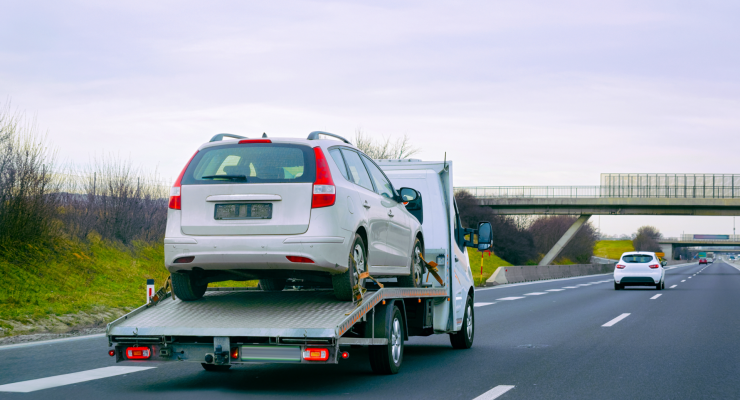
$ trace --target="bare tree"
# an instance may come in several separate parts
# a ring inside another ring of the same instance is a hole
[[[538,218],[529,226],[528,230],[533,237],[537,253],[544,256],[564,234],[575,221],[577,217],[573,216],[559,215]],[[598,238],[598,231],[589,223],[583,226],[563,250],[560,254],[561,259],[565,258],[578,263],[588,263],[593,253],[594,247]]]
[[[663,237],[659,230],[655,227],[647,225],[639,228],[636,234],[634,234],[633,245],[636,251],[661,252],[661,249],[657,241]]]
[[[379,140],[375,140],[358,128],[355,134],[355,146],[373,159],[404,159],[409,158],[421,150],[411,144],[409,139],[406,135],[392,142],[390,138],[383,138]]]

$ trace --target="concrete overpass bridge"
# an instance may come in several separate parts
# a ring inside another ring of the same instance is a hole
[[[540,265],[552,264],[562,250],[592,215],[685,215],[708,216],[740,216],[740,174],[601,174],[601,186],[517,186],[459,187],[455,191],[467,191],[477,199],[479,205],[491,208],[498,215],[578,215],[579,217],[564,235],[544,257]]]
[[[740,235],[719,235],[697,234],[685,234],[678,238],[664,238],[658,241],[663,251],[668,259],[672,259],[675,249],[685,247],[701,247],[701,251],[736,252],[740,252]]]

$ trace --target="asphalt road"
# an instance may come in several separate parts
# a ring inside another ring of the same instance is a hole
[[[691,264],[666,271],[666,291],[638,288],[615,292],[610,275],[504,286],[476,291],[476,337],[472,350],[452,350],[445,335],[411,339],[407,344],[401,373],[391,376],[372,375],[365,348],[350,349],[350,358],[335,365],[315,366],[266,364],[234,367],[225,373],[206,372],[196,363],[162,363],[151,369],[24,393],[3,392],[2,385],[113,366],[143,366],[131,363],[114,364],[107,352],[107,341],[104,337],[0,349],[0,399],[183,399],[341,397],[351,398],[474,399],[501,385],[514,385],[498,399],[683,399],[706,398],[730,399],[740,397],[740,269],[719,261],[708,266]]]

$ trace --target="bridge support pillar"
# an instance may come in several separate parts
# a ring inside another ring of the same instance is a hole
[[[668,260],[673,260],[673,253],[674,245],[671,243],[664,243],[659,245],[661,249],[661,250],[665,255],[665,259]]]
[[[544,257],[539,264],[540,266],[549,265],[557,258],[564,248],[583,226],[589,219],[592,215],[581,215],[559,240],[554,246]]]

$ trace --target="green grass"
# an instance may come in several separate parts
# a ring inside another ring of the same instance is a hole
[[[84,242],[59,239],[53,248],[25,244],[20,248],[4,248],[0,254],[0,319],[28,322],[41,319],[50,315],[61,315],[90,310],[98,306],[109,308],[133,308],[144,304],[146,279],[154,278],[158,289],[169,275],[164,266],[164,249],[162,244],[136,243],[130,247],[103,241],[91,234],[90,239]],[[221,282],[210,286],[256,286],[256,281],[246,282]]]
[[[594,256],[618,260],[624,252],[634,251],[632,240],[621,240],[617,241],[609,240],[604,240],[602,241],[598,241],[594,249]]]
[[[509,266],[513,265],[493,254],[489,255],[487,252],[483,256],[483,274],[481,280],[481,253],[476,249],[468,248],[468,255],[474,279],[476,285],[479,286],[489,278],[495,271],[498,267],[505,266]]]

